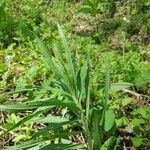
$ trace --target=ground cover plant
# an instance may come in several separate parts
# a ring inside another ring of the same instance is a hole
[[[150,133],[149,122],[150,118],[149,95],[150,72],[149,57],[149,1],[128,1],[78,0],[56,0],[48,1],[40,0],[37,2],[32,0],[26,1],[10,0],[0,1],[0,88],[0,149],[12,149],[16,150],[25,149],[29,150],[36,149],[48,150],[71,149],[106,150],[113,149],[117,150],[140,149],[148,150],[150,147],[149,137]]]

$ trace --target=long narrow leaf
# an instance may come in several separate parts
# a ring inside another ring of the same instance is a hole
[[[86,97],[86,120],[88,121],[89,112],[90,98],[90,59],[89,52],[88,50],[87,59],[87,66],[88,66],[86,79],[85,83]]]
[[[0,105],[0,111],[13,111],[17,110],[15,111],[27,110],[36,108],[44,106],[56,106],[67,107],[72,110],[73,110],[77,113],[79,113],[80,109],[78,108],[74,102],[68,101],[63,101],[54,99],[50,99],[48,100],[43,101],[41,100],[37,101],[33,101],[20,104],[14,105]]]
[[[35,122],[44,123],[61,123],[70,121],[66,118],[62,118],[58,116],[55,116],[49,115],[45,117],[40,118],[42,117],[35,119],[34,120]]]
[[[69,91],[69,93],[72,93],[70,94],[75,95],[75,92],[73,87],[71,83],[71,80],[69,76],[68,77],[66,72],[64,72],[64,71],[62,67],[63,66],[59,66],[60,64],[59,65],[56,61],[56,63],[54,63],[54,65],[56,69],[56,70],[55,74],[63,80],[64,80],[64,84],[65,84]]]
[[[47,142],[51,140],[51,139],[58,138],[63,138],[68,137],[68,136],[77,134],[79,132],[62,132],[54,135],[49,135],[49,137],[40,138],[36,140],[30,140],[26,142],[24,142],[21,144],[19,144],[15,146],[10,147],[10,150],[14,150],[27,149],[37,146],[38,145],[42,145],[40,146],[45,145],[47,144],[43,142]]]
[[[89,72],[88,68],[87,61],[82,67],[80,73],[80,78],[81,82],[80,80],[81,84],[80,87],[81,85],[80,89],[79,93],[80,91],[79,96],[79,101],[81,105],[81,101],[84,91],[85,93],[86,88],[85,90],[85,82],[87,81],[85,81],[88,74],[88,70]]]
[[[109,99],[109,95],[110,85],[110,64],[108,59],[106,69],[106,73],[105,86],[104,93],[103,106],[106,111],[107,105],[107,103]]]
[[[102,107],[98,107],[100,108],[95,108],[93,109],[90,117],[90,121],[91,125],[90,124],[91,128],[91,134],[94,144],[95,149],[99,149],[101,147],[103,140],[102,142],[103,136],[103,128],[104,127],[100,126],[100,123],[102,115]]]
[[[104,93],[104,97],[102,102],[103,106],[102,118],[100,124],[101,126],[104,125],[105,119],[105,113],[107,109],[107,105],[109,98],[110,83],[110,64],[109,60],[107,60],[106,73],[105,86]]]
[[[51,60],[50,51],[49,52],[43,43],[39,38],[39,37],[35,35],[35,38],[39,48],[42,53],[44,57],[44,59],[49,69],[53,66],[53,64]]]
[[[57,27],[58,27],[59,34],[61,38],[64,49],[65,50],[66,58],[68,65],[68,66],[69,69],[71,76],[72,74],[74,87],[76,90],[77,93],[76,79],[75,69],[73,63],[71,55],[71,53],[67,44],[67,42],[64,34],[62,29],[60,25],[58,23]]]
[[[72,150],[81,149],[85,149],[86,147],[86,145],[84,144],[50,144],[46,146],[41,148],[40,150]]]
[[[46,134],[49,138],[49,132],[50,130],[55,131],[61,130],[59,129],[63,127],[61,126],[67,125],[71,126],[76,123],[77,123],[77,120],[72,120],[72,121],[57,123],[49,123],[48,126],[40,130],[34,134],[31,138],[32,139],[38,138],[42,136],[42,135],[46,136]],[[35,121],[33,120],[32,120],[33,122]]]
[[[29,148],[39,145],[43,144],[44,142],[49,141],[49,138],[44,138],[42,139],[30,140],[26,142],[24,142],[21,144],[9,147],[8,146],[8,150],[19,150],[23,149],[27,148],[25,149]]]

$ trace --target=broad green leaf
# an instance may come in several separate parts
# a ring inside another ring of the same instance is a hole
[[[124,116],[118,119],[116,119],[116,123],[117,127],[119,127],[127,125],[129,122],[128,118]]]
[[[114,110],[107,110],[105,113],[105,119],[104,128],[107,133],[110,129],[111,129],[114,124],[115,120],[115,115],[113,111]]]
[[[93,142],[95,149],[99,149],[101,147],[103,134],[102,127],[101,125],[100,127],[100,122],[102,114],[102,110],[101,110],[94,108],[92,112],[91,118],[90,123],[91,121],[91,133],[92,137],[94,144]]]
[[[133,86],[133,84],[124,82],[119,82],[121,83],[115,83],[111,85],[111,90],[117,92],[128,88],[132,86]]]
[[[131,103],[132,99],[130,98],[126,98],[122,100],[122,106],[124,107]]]
[[[144,118],[146,119],[150,119],[150,106],[146,106],[144,107],[139,108],[132,110],[134,111],[130,113],[133,115],[140,115]]]
[[[137,147],[141,146],[143,143],[143,139],[139,137],[135,137],[130,139],[132,140],[134,146]]]
[[[134,127],[139,126],[140,126],[140,125],[145,123],[144,119],[140,118],[142,119],[134,118],[131,122],[130,124]]]
[[[91,13],[92,15],[93,11],[93,10],[91,6],[87,5],[83,5],[80,9],[80,11],[78,12],[85,13]]]

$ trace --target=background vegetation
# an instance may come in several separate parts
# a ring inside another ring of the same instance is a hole
[[[149,46],[150,38],[150,9],[149,11],[150,4],[149,0],[49,0],[2,0],[0,3],[0,103],[0,149],[10,149],[18,150],[22,149],[33,150],[85,149],[92,150],[118,150],[139,149],[146,150],[150,149],[150,102],[149,98],[150,92],[150,66],[149,62],[150,56]]]

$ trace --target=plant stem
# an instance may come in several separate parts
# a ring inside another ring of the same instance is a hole
[[[84,115],[84,114],[83,112],[81,116],[83,124],[85,131],[86,136],[87,146],[88,150],[93,150],[93,141],[91,137],[88,125],[88,123]]]

